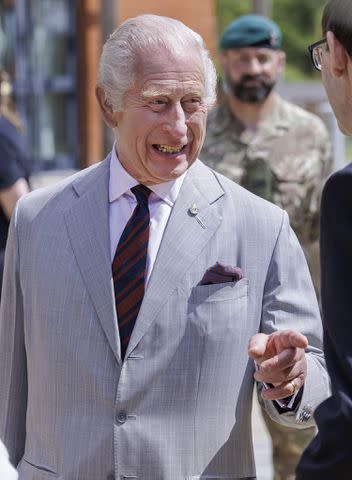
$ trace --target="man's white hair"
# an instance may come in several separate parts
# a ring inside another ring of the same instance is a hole
[[[114,111],[123,111],[124,94],[134,85],[137,64],[139,56],[145,54],[150,55],[153,48],[157,51],[162,47],[173,53],[178,51],[187,52],[198,51],[203,64],[205,87],[205,103],[210,106],[215,102],[216,94],[216,73],[214,65],[204,44],[202,37],[178,20],[166,17],[148,14],[129,19],[120,25],[110,36],[103,47],[99,67],[98,84],[104,89],[107,101]]]

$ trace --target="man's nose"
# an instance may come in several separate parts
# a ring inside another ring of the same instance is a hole
[[[179,102],[171,106],[169,111],[167,117],[164,127],[164,130],[172,136],[180,140],[187,135],[187,115],[183,108],[181,103]]]
[[[249,60],[247,64],[247,73],[253,75],[258,75],[262,73],[262,68],[261,64],[258,60],[257,58],[253,58]]]

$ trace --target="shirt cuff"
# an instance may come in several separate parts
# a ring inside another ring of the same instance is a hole
[[[283,399],[277,400],[273,400],[273,403],[277,411],[280,413],[295,411],[297,407],[301,400],[303,393],[303,385],[299,390],[292,395]],[[259,382],[262,384],[262,388],[267,389],[274,388],[274,386],[270,384],[263,382]],[[258,370],[259,368],[258,364],[255,362],[255,369]]]
[[[274,405],[280,414],[281,413],[295,411],[302,397],[303,393],[303,387],[301,387],[296,393],[292,395],[283,399],[273,400]],[[264,389],[268,389],[273,388],[273,386],[269,384],[262,382],[262,385]]]

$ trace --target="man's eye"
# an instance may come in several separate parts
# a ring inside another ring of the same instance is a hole
[[[201,99],[199,98],[193,97],[188,99],[187,99],[182,102],[183,104],[191,106],[197,106],[201,103]]]
[[[165,100],[159,99],[155,99],[150,102],[154,105],[165,105],[167,102]]]
[[[264,56],[258,56],[257,59],[260,64],[265,64],[269,60],[267,56],[263,55]]]

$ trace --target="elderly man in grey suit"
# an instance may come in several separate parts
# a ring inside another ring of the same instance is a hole
[[[328,382],[322,351],[319,311],[304,256],[284,212],[207,168],[197,158],[204,140],[207,109],[214,101],[215,71],[199,35],[176,20],[149,15],[128,20],[113,33],[103,48],[96,94],[106,123],[113,129],[117,142],[106,160],[53,187],[31,193],[18,203],[11,225],[6,260],[0,332],[0,430],[22,480],[72,480],[141,479],[145,480],[252,479],[256,477],[251,438],[251,402],[254,378],[267,412],[279,422],[300,428],[312,425],[312,411],[327,396]]]

